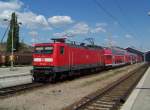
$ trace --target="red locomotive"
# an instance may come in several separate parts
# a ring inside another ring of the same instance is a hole
[[[52,43],[45,43],[35,44],[35,47],[33,55],[33,68],[32,72],[33,72],[34,81],[44,80],[51,81],[55,80],[56,78],[60,78],[65,76],[69,76],[78,72],[76,71],[89,70],[95,70],[103,68],[107,66],[116,66],[134,62],[136,62],[141,58],[137,58],[137,56],[126,51],[126,50],[119,48],[105,48],[98,46],[92,46],[90,45],[86,46],[82,44],[80,45],[65,43],[65,39],[61,38],[62,39],[52,39],[55,41]]]

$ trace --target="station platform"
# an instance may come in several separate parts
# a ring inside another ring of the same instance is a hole
[[[146,72],[145,74],[140,81],[131,94],[125,103],[121,108],[121,110],[150,110],[150,67],[149,67]]]
[[[23,67],[14,67],[12,72],[11,70],[10,72],[10,67],[4,67],[2,68],[1,66],[0,71],[0,78],[3,77],[11,76],[15,75],[13,76],[27,74],[31,74],[30,71],[32,68],[32,66],[25,66]]]
[[[32,83],[32,78],[33,78],[31,73],[30,72],[31,68],[32,70],[32,66],[25,66],[23,67],[14,67],[12,71],[10,71],[10,68],[7,68],[3,67],[5,68],[0,68],[0,89],[3,88],[15,86],[25,84]]]

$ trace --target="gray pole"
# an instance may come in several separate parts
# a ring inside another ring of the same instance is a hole
[[[11,46],[12,48],[11,48],[11,67],[10,70],[12,70],[15,69],[13,68],[14,67],[14,64],[13,64],[14,52],[13,52],[14,51],[14,46],[13,46],[13,27],[12,27],[12,46]],[[12,25],[13,26],[13,25]]]

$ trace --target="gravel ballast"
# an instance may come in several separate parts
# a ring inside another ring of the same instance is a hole
[[[124,75],[136,68],[137,68],[143,64],[138,64],[130,65],[116,69],[106,71],[99,73],[101,74],[96,74],[82,77],[71,81],[66,81],[59,83],[55,84],[51,84],[48,86],[44,88],[41,88],[25,93],[15,96],[4,99],[0,99],[0,110],[60,110],[65,107],[79,100],[83,97],[111,83],[119,78]]]

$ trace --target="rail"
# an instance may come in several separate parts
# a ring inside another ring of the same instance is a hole
[[[28,91],[38,87],[40,87],[44,85],[43,83],[31,83],[29,84],[20,85],[16,86],[10,87],[0,89],[0,98],[5,98],[9,96],[11,96],[17,93],[26,91],[27,89]]]
[[[65,108],[62,109],[64,110],[115,110],[119,109],[120,105],[125,102],[126,99],[129,95],[133,89],[140,79],[144,74],[148,67],[148,65],[144,65],[139,68],[129,73],[118,80],[117,80],[111,84],[104,88],[97,91],[96,92],[89,95],[83,98],[79,101]]]

